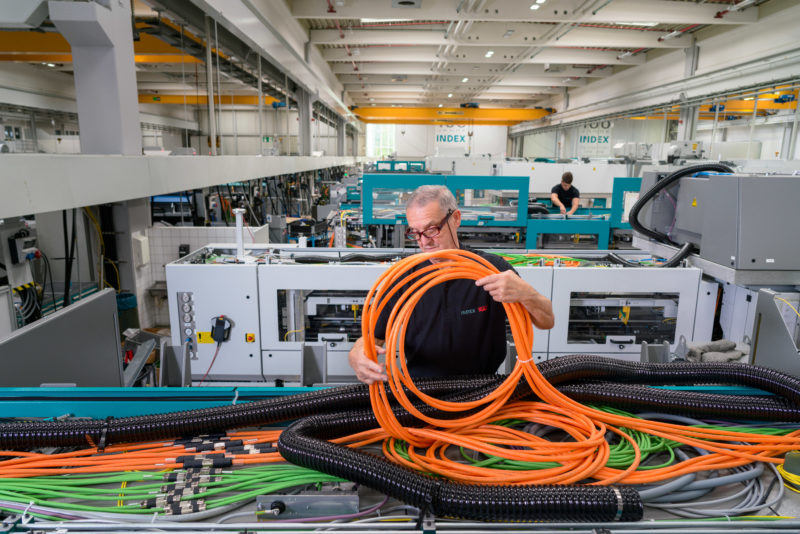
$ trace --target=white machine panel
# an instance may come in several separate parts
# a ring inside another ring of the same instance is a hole
[[[335,296],[335,291],[361,291],[365,294],[376,280],[387,269],[386,265],[269,264],[258,266],[260,315],[266,319],[261,323],[262,354],[266,356],[265,364],[269,363],[270,354],[280,351],[290,351],[294,353],[297,365],[302,366],[303,344],[320,342],[325,347],[325,356],[321,362],[323,382],[336,382],[356,379],[347,360],[347,354],[356,338],[345,333],[328,332],[314,339],[307,338],[305,330],[305,313],[316,313],[321,300],[330,299],[332,305],[345,306],[353,311],[354,319],[360,321],[363,299]],[[303,292],[301,299],[306,309],[294,310],[290,292]],[[334,293],[331,297],[317,297],[312,291],[322,291],[329,294]],[[272,375],[272,369],[266,368],[266,375]],[[281,313],[288,316],[281,320]]]
[[[688,341],[693,340],[694,325],[701,271],[695,268],[666,269],[658,268],[635,268],[597,269],[577,267],[558,269],[554,276],[552,299],[554,305],[555,325],[550,333],[549,354],[579,353],[584,352],[618,356],[625,359],[638,360],[641,340],[650,343],[668,341],[673,351],[682,336]]]
[[[261,375],[262,363],[259,348],[259,318],[256,264],[225,264],[215,265],[170,263],[166,267],[170,320],[173,346],[182,346],[187,339],[195,348],[191,361],[192,379],[199,382],[208,371],[206,381],[254,380]],[[229,339],[221,344],[212,367],[211,362],[217,347],[215,342],[209,341],[214,319],[223,315],[231,321]]]

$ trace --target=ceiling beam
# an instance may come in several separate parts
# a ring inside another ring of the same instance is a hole
[[[553,25],[526,25],[530,26],[542,26],[541,30],[527,32],[538,36],[519,35],[516,39],[503,37],[511,30],[505,23],[479,23],[473,25],[468,34],[448,39],[445,31],[401,30],[311,30],[310,37],[313,45],[340,45],[345,44],[351,47],[371,45],[425,45],[444,46],[448,45],[489,47],[530,46],[565,46],[607,48],[684,48],[692,45],[692,38],[688,34],[665,40],[659,39],[668,32],[658,32],[635,30],[585,27],[573,27],[548,39],[541,39],[545,32],[551,30]]]
[[[674,24],[742,24],[755,22],[757,18],[757,9],[746,9],[716,17],[717,13],[725,9],[725,5],[713,3],[697,4],[693,2],[674,2],[663,0],[616,0],[602,4],[598,2],[599,7],[584,14],[581,9],[588,3],[580,0],[549,0],[543,9],[530,10],[531,0],[506,0],[490,2],[485,9],[472,12],[458,9],[463,3],[452,0],[425,0],[424,9],[406,8],[390,8],[388,2],[377,2],[373,0],[346,0],[343,5],[328,9],[325,2],[318,0],[293,0],[291,7],[293,16],[300,18],[325,19],[347,19],[360,20],[365,19],[426,21],[424,20],[517,22],[521,21],[554,23],[573,22],[646,22],[657,16],[659,22]]]
[[[428,63],[400,62],[383,63],[377,62],[355,62],[355,71],[353,63],[333,62],[332,68],[342,81],[342,75],[346,75],[358,73],[364,75],[440,75],[465,76],[494,76],[504,72],[501,66],[489,64],[453,63],[437,68]],[[564,64],[526,64],[519,66],[509,73],[503,73],[506,79],[513,76],[546,76],[559,77],[570,76],[593,77],[605,77],[611,75],[611,69],[596,68],[579,68]]]
[[[623,51],[610,51],[564,48],[549,48],[527,55],[529,49],[518,47],[489,48],[469,47],[460,47],[455,53],[445,56],[437,55],[439,48],[426,46],[404,46],[402,47],[370,47],[348,50],[344,48],[331,48],[322,50],[323,59],[330,61],[429,62],[444,61],[456,63],[507,64],[513,62],[542,64],[551,63],[606,65],[636,65],[645,63],[645,55],[639,54],[623,58],[618,57]],[[489,57],[485,57],[490,49],[494,53]]]

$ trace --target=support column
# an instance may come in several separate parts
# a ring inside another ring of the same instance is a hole
[[[346,125],[345,121],[340,118],[337,121],[337,150],[336,155],[341,157],[345,155]]]
[[[206,51],[206,67],[207,89],[209,133],[211,156],[217,156],[216,140],[217,136],[214,98],[213,77],[213,66],[211,46],[212,41],[211,28],[211,18],[205,15]]]
[[[679,122],[677,140],[682,141],[689,141],[694,137],[699,109],[698,105],[686,105],[682,103],[679,115]],[[695,75],[698,63],[699,48],[693,41],[692,45],[684,49],[685,59],[684,78],[689,78]]]
[[[699,112],[699,107],[696,105],[682,105],[679,114],[679,119],[680,119],[678,127],[677,140],[682,141],[688,141],[693,139],[695,132],[697,119]]]
[[[262,60],[259,55],[257,59],[258,63],[258,124],[259,146],[259,155],[263,155],[264,152],[263,147],[263,139],[264,135],[263,126],[263,100],[262,75]]]
[[[312,109],[314,97],[302,88],[298,88],[296,95],[298,110],[298,152],[300,156],[311,156],[311,136],[312,132],[311,128],[312,124],[313,109]]]
[[[788,149],[783,151],[783,159],[787,160],[797,159],[798,157],[797,151],[798,125],[798,120],[800,117],[800,101],[796,105],[796,106],[790,134],[789,135],[789,140]],[[800,96],[800,91],[798,91],[798,96]]]
[[[130,2],[107,2],[106,6],[95,2],[75,2],[49,1],[50,18],[60,33],[70,43],[73,62],[81,146],[81,152],[85,154],[108,154],[141,155],[142,149],[131,23]]]

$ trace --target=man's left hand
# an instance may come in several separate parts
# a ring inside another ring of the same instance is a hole
[[[511,269],[498,274],[490,275],[476,280],[476,285],[485,289],[493,298],[496,302],[520,302],[531,296],[531,286],[523,280],[515,273]]]

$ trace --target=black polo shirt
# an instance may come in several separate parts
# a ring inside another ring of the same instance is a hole
[[[429,289],[421,298],[412,312],[406,334],[405,349],[409,373],[416,377],[442,377],[456,375],[495,373],[506,357],[506,315],[502,303],[495,302],[487,291],[476,285],[474,280],[458,279],[439,284]],[[468,248],[461,247],[486,259],[501,271],[513,269],[509,263],[499,256]],[[391,308],[388,304],[376,323],[375,338],[386,339],[386,325]],[[425,262],[415,268],[427,266],[431,262]]]
[[[570,189],[564,190],[559,183],[551,189],[551,193],[557,194],[558,198],[562,203],[568,212],[572,206],[572,198],[579,198],[579,190],[570,184]]]

